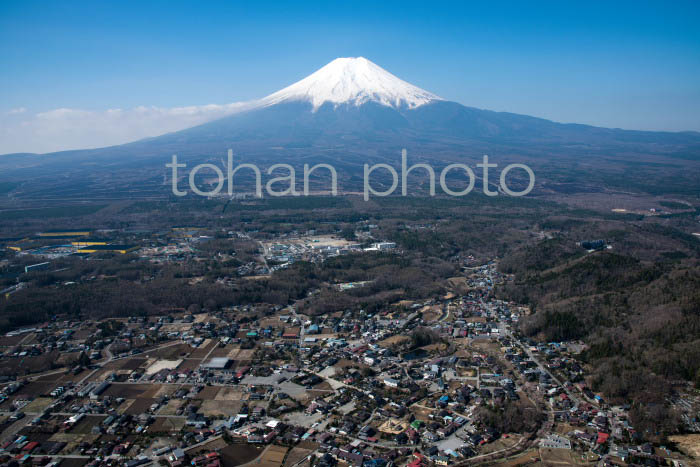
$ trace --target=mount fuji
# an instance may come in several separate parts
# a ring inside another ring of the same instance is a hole
[[[327,103],[337,106],[344,104],[359,106],[369,102],[377,103],[394,108],[415,108],[428,103],[443,100],[439,97],[402,80],[362,56],[355,58],[338,58],[302,80],[268,96],[260,101],[261,105],[266,106],[299,101],[311,103],[314,111]]]
[[[66,151],[44,155],[17,154],[0,157],[0,171],[5,179],[25,181],[27,177],[79,174],[83,177],[100,172],[104,178],[120,170],[128,172],[124,179],[145,173],[162,183],[163,165],[173,153],[190,162],[218,160],[230,147],[239,155],[239,161],[269,164],[284,162],[294,165],[319,162],[340,163],[361,171],[362,163],[396,162],[403,147],[418,161],[444,163],[473,161],[485,154],[547,168],[561,178],[582,164],[591,171],[603,161],[620,174],[629,173],[630,164],[676,168],[680,178],[696,172],[700,157],[700,132],[656,132],[610,129],[578,124],[564,124],[530,116],[479,109],[452,102],[402,80],[365,58],[337,58],[305,78],[264,98],[241,105],[234,114],[191,128],[126,144],[97,149]],[[598,179],[601,186],[614,178]]]
[[[486,148],[493,146],[516,149],[533,146],[583,145],[594,150],[601,147],[636,148],[641,144],[700,144],[700,134],[691,132],[679,133],[651,132],[609,129],[577,124],[563,124],[524,115],[478,109],[449,101],[400,79],[364,57],[351,58],[337,58],[302,80],[257,101],[250,102],[233,115],[189,129],[155,138],[151,142],[214,144],[233,143],[247,147],[330,147],[346,146],[351,142],[372,146],[379,142],[403,144],[463,144]]]

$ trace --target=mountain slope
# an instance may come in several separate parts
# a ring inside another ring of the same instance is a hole
[[[153,143],[176,140],[183,144],[209,137],[210,143],[216,140],[243,143],[255,141],[261,144],[281,145],[288,144],[308,146],[317,144],[326,145],[333,139],[339,141],[348,136],[364,137],[369,142],[384,141],[391,144],[411,144],[418,140],[432,139],[437,142],[444,138],[465,144],[475,141],[507,146],[516,149],[538,144],[559,145],[583,144],[598,148],[602,146],[611,147],[645,149],[654,152],[663,151],[664,146],[693,145],[700,149],[700,134],[691,132],[673,133],[611,129],[575,124],[562,124],[539,118],[516,114],[478,109],[443,100],[434,100],[415,107],[402,106],[394,107],[371,101],[358,105],[353,101],[341,103],[327,102],[315,108],[312,102],[288,100],[274,105],[259,107],[192,128],[154,139]]]

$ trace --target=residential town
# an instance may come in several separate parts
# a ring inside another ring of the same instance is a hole
[[[2,377],[0,460],[37,465],[166,465],[229,466],[251,464],[279,467],[316,466],[413,467],[473,465],[504,460],[521,463],[596,465],[691,465],[678,454],[643,442],[628,417],[628,407],[611,405],[585,385],[585,364],[577,358],[586,346],[580,342],[539,343],[520,336],[516,324],[531,311],[525,306],[493,298],[494,285],[510,280],[492,262],[463,268],[462,287],[469,292],[423,301],[403,300],[380,312],[351,311],[312,316],[300,312],[297,306],[235,306],[216,311],[181,310],[159,316],[47,322],[34,327],[17,329],[0,338],[3,365],[17,375]],[[264,246],[268,259],[315,250],[278,242]],[[682,400],[691,415],[700,401],[691,398]],[[48,369],[35,370],[45,357],[52,359]]]

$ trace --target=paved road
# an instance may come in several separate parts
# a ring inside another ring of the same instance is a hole
[[[299,321],[300,325],[299,340],[298,344],[299,356],[300,364],[302,359],[301,349],[303,346],[304,335],[305,331],[305,327],[303,322],[299,315],[298,315],[294,306],[287,307],[298,321]]]

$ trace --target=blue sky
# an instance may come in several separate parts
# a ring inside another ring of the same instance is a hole
[[[61,108],[98,112],[113,108],[127,109],[139,106],[173,107],[226,103],[259,98],[304,77],[338,56],[365,56],[401,78],[451,100],[476,107],[522,113],[563,121],[633,129],[700,130],[700,2],[452,2],[276,2],[251,6],[229,2],[41,2],[0,0],[0,113],[32,115]]]

